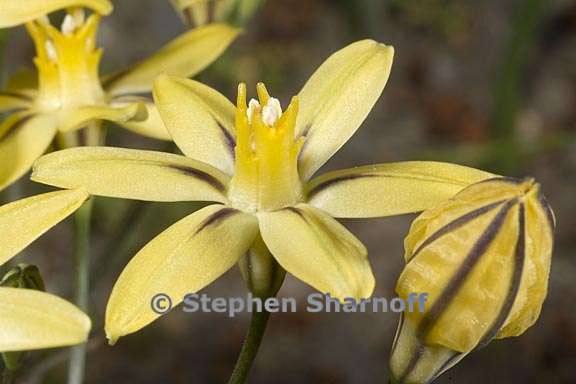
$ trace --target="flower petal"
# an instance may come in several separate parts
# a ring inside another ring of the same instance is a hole
[[[110,104],[114,107],[124,107],[136,101],[140,102],[146,109],[147,113],[147,119],[140,121],[130,120],[125,122],[117,121],[117,124],[129,130],[141,135],[161,140],[172,140],[170,134],[165,127],[157,108],[154,104],[152,100],[140,96],[134,97],[130,96],[128,97],[121,97],[113,100]]]
[[[145,120],[147,111],[143,103],[138,102],[116,107],[108,106],[87,106],[71,109],[62,110],[59,114],[59,130],[62,132],[67,132],[83,128],[89,123],[94,120],[106,120],[121,123],[127,122],[132,120],[139,121]]]
[[[120,337],[137,331],[161,316],[152,310],[151,305],[153,298],[159,294],[164,294],[171,298],[173,306],[182,301],[185,294],[196,292],[209,284],[233,266],[249,248],[258,233],[257,221],[254,216],[225,206],[213,205],[204,208],[186,217],[170,227],[149,243],[132,259],[120,276],[114,287],[107,306],[105,331],[112,344]]]
[[[2,0],[2,7],[0,13],[0,28],[4,28],[16,26],[41,17],[49,13],[62,9],[72,7],[86,7],[91,9],[100,14],[105,15],[109,14],[113,8],[110,0],[17,0]]]
[[[34,115],[27,112],[11,114],[0,126],[0,191],[17,180],[31,168],[34,161],[42,155],[52,141],[56,133],[56,120],[53,115]]]
[[[361,242],[337,221],[322,211],[304,204],[271,212],[258,212],[260,230],[264,241],[278,262],[284,269],[323,293],[328,293],[332,296],[341,300],[350,296],[356,300],[369,297],[373,291],[375,283],[368,259],[366,249]]]
[[[26,289],[0,287],[0,352],[23,351],[72,345],[80,343],[86,340],[91,327],[91,322],[89,317],[72,304],[54,295],[39,291]]]
[[[40,236],[78,209],[89,196],[84,190],[64,190],[36,195],[7,204],[0,207],[0,245],[0,265],[16,255]]]
[[[15,92],[8,92],[0,92],[0,113],[15,110],[26,109],[32,104],[32,100],[26,95]]]
[[[226,202],[227,200],[224,194],[228,180],[226,175],[206,164],[178,155],[151,151],[106,147],[78,147],[52,153],[44,156],[36,162],[32,177],[34,181],[63,188],[86,188],[90,194],[112,197],[151,201],[192,201],[196,200]]]
[[[154,80],[159,74],[166,73],[188,77],[194,76],[216,60],[239,34],[240,30],[224,24],[213,24],[208,26],[194,29],[181,35],[169,43],[152,56],[144,60],[129,70],[113,75],[104,80],[105,89],[113,96],[125,94],[141,93],[150,91]]]
[[[352,44],[337,52],[327,59],[311,77],[299,94],[300,106],[296,128],[299,135],[306,137],[306,141],[300,157],[300,170],[305,179],[310,178],[355,132],[364,120],[381,94],[388,79],[390,73],[394,51],[392,47],[384,45],[372,40],[363,40]]]
[[[196,81],[181,78],[165,76],[160,76],[156,81],[154,87],[154,94],[159,112],[175,142],[186,156],[212,165],[228,174],[232,174],[234,161],[234,148],[235,144],[234,131],[235,107],[227,98],[211,88]]]
[[[334,217],[351,218],[378,217],[403,214],[425,210],[442,201],[446,200],[471,184],[493,177],[490,173],[472,168],[448,163],[415,161],[364,166],[330,172],[312,179],[307,186],[307,193],[310,205],[322,209]]]

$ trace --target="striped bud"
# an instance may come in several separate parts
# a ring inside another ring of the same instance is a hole
[[[520,335],[538,319],[547,291],[555,221],[552,211],[533,179],[518,180],[509,178],[495,178],[472,185],[442,204],[421,214],[413,223],[405,242],[406,266],[397,283],[396,292],[404,299],[412,292],[428,292],[426,311],[406,313],[402,315],[393,347],[390,364],[393,383],[430,383],[474,349],[485,345],[493,339]]]
[[[45,290],[44,283],[39,270],[37,266],[21,263],[9,270],[0,280],[0,287],[6,287],[32,289],[43,291]]]

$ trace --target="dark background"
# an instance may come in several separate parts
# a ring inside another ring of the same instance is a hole
[[[513,176],[533,176],[539,181],[557,215],[558,227],[550,281],[550,292],[539,321],[521,337],[497,341],[472,354],[439,379],[437,383],[576,383],[576,265],[574,251],[576,243],[576,140],[576,2],[565,0],[485,1],[269,0],[248,24],[245,33],[222,58],[199,78],[234,99],[237,82],[263,81],[284,106],[329,54],[365,36],[396,46],[396,54],[391,76],[383,95],[358,133],[323,169],[402,160],[438,160],[455,162]],[[231,371],[249,320],[245,314],[232,319],[222,314],[184,314],[177,310],[138,333],[125,337],[113,348],[106,345],[101,325],[105,303],[114,281],[132,253],[173,222],[199,207],[192,204],[135,204],[121,200],[98,199],[94,222],[93,315],[95,326],[87,368],[88,383],[224,383]],[[252,375],[250,383],[386,383],[389,351],[398,318],[394,313],[318,314],[302,312],[273,315]],[[186,28],[166,0],[117,0],[114,13],[105,19],[99,36],[105,49],[103,73],[122,68],[149,54]],[[403,240],[413,215],[379,219],[345,220],[344,224],[366,244],[377,280],[376,296],[394,297],[394,283],[402,268]],[[70,220],[57,227],[17,258],[40,265],[50,290],[70,298],[73,269]],[[19,382],[34,383],[62,383],[66,374],[65,350],[34,352]],[[32,63],[33,47],[22,27],[9,32],[4,52],[4,76]],[[247,292],[236,268],[203,291],[212,296],[242,296]],[[163,148],[167,145],[110,128],[110,144],[140,148]],[[295,296],[303,302],[312,289],[288,275],[280,296]],[[26,180],[9,189],[4,201],[31,194],[43,189]],[[122,220],[131,211],[133,220]]]

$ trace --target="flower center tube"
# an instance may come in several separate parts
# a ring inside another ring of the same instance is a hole
[[[95,47],[97,30],[100,19],[99,15],[93,14],[85,20],[83,9],[74,9],[65,16],[60,30],[50,24],[46,17],[26,24],[27,29],[35,44],[37,56],[34,60],[38,70],[39,82],[39,94],[35,106],[42,111],[52,111],[90,105],[102,105],[105,101],[105,95],[101,85],[98,70],[99,64],[102,54],[102,50]]]
[[[239,84],[238,91],[236,118],[236,127],[237,141],[235,149],[235,171],[230,185],[229,196],[233,205],[246,211],[253,212],[260,210],[275,210],[296,204],[302,200],[302,186],[297,167],[298,156],[303,144],[303,139],[295,139],[295,126],[298,109],[298,100],[295,96],[284,113],[282,111],[279,101],[270,97],[264,85],[260,82],[257,87],[259,101],[252,99],[247,107],[246,100],[246,84]]]

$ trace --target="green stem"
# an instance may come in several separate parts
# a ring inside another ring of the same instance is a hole
[[[518,3],[512,31],[507,43],[505,54],[497,75],[494,90],[494,108],[491,125],[491,136],[494,142],[494,154],[491,160],[494,164],[487,164],[497,168],[499,172],[508,173],[514,172],[520,160],[520,152],[516,137],[515,127],[519,111],[525,96],[522,79],[526,76],[526,69],[529,62],[531,50],[537,37],[537,31],[546,7],[546,2],[542,0],[524,0]]]
[[[88,312],[89,290],[90,243],[90,227],[92,208],[92,200],[88,200],[75,214],[75,251],[76,273],[76,305],[85,312]],[[84,377],[86,354],[86,343],[71,348],[68,376],[68,384],[82,384]]]
[[[249,329],[242,346],[239,356],[237,360],[232,374],[227,384],[241,384],[245,383],[251,368],[252,367],[257,354],[269,319],[270,313],[263,309],[263,311],[253,311]]]
[[[133,200],[129,202],[125,212],[119,224],[115,227],[116,229],[107,241],[103,252],[98,256],[98,261],[92,274],[91,283],[95,286],[101,281],[108,271],[116,271],[124,265],[129,254],[132,250],[134,241],[131,237],[132,231],[128,230],[137,227],[145,215],[148,206],[146,202]]]

